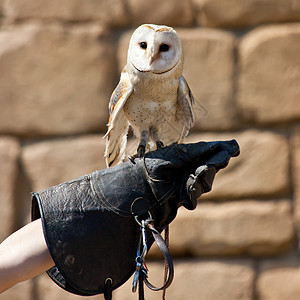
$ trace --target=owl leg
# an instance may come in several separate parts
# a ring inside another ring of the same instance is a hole
[[[139,145],[137,149],[137,155],[139,158],[143,157],[143,156],[145,153],[146,146],[149,140],[149,131],[147,130],[143,130],[140,137],[140,141]]]
[[[163,147],[164,147],[164,146],[163,142],[159,139],[159,136],[157,128],[152,126],[151,128],[150,126],[150,135],[153,141],[156,143],[157,149],[159,149]]]
[[[156,141],[157,149],[159,149],[164,147],[164,145],[162,141],[158,141],[157,143]]]
[[[140,137],[140,141],[139,145],[137,149],[137,153],[135,155],[129,156],[128,157],[131,162],[134,163],[134,159],[137,158],[142,158],[144,155],[146,150],[146,146],[149,140],[149,131],[147,130],[143,130]]]
[[[145,146],[143,145],[139,145],[137,149],[137,156],[138,158],[142,158],[145,153]]]

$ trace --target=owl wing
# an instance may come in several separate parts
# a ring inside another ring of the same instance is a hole
[[[172,128],[174,133],[173,132],[173,136],[178,143],[182,142],[189,132],[190,128],[192,128],[194,124],[194,114],[193,110],[194,98],[190,89],[184,77],[182,75],[179,80],[179,84],[177,96],[177,101],[176,106],[175,117],[173,120]]]
[[[183,76],[181,76],[179,80],[178,95],[177,102],[177,106],[175,118],[179,125],[180,123],[181,125],[181,133],[178,142],[182,142],[189,132],[190,128],[194,127],[194,116],[193,107],[192,107],[195,103],[194,98],[187,82]]]
[[[174,142],[182,142],[188,133],[190,129],[194,124],[194,116],[193,109],[194,99],[191,91],[184,77],[182,75],[179,80],[179,84],[178,88],[176,105],[170,108],[171,114],[174,116],[161,126],[160,138],[162,142],[166,145],[170,144]],[[151,145],[151,149],[155,149],[155,145]]]
[[[127,119],[123,110],[124,105],[126,101],[133,91],[133,87],[129,79],[128,74],[125,67],[121,74],[120,82],[119,83],[113,92],[109,104],[109,112],[110,114],[107,132],[104,137],[106,137],[106,146],[105,155],[107,167],[110,167],[119,163],[124,159],[126,146],[127,142],[127,134],[129,126],[129,123]]]

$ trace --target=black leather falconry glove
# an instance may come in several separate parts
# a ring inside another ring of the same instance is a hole
[[[137,208],[137,199],[142,199],[153,218],[155,228],[161,232],[176,216],[178,208],[182,205],[188,209],[195,209],[198,197],[202,194],[211,190],[213,180],[216,172],[227,166],[230,158],[239,154],[239,146],[235,140],[230,141],[202,142],[191,144],[176,144],[148,153],[141,159],[135,159],[134,163],[129,161],[108,169],[102,170],[62,184],[33,195],[33,202],[32,215],[33,220],[42,217],[44,232],[48,247],[56,266],[48,271],[53,280],[63,288],[71,292],[82,295],[90,295],[103,293],[106,280],[110,278],[113,290],[120,286],[133,274],[136,264],[136,251],[139,241],[139,228],[132,214]],[[149,238],[147,242],[151,246],[153,239]]]

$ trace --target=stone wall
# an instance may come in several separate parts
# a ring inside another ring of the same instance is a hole
[[[30,193],[105,167],[103,156],[105,144],[101,138],[105,133],[108,114],[107,108],[110,95],[118,81],[120,71],[125,63],[129,37],[136,26],[142,23],[154,23],[174,26],[183,40],[185,56],[184,74],[197,100],[195,108],[197,121],[187,141],[210,140],[236,138],[241,145],[241,155],[231,161],[230,166],[217,175],[212,193],[201,198],[195,211],[180,210],[177,218],[171,225],[171,248],[175,261],[175,281],[167,293],[168,299],[239,300],[294,300],[300,297],[299,245],[300,215],[300,0],[247,0],[243,1],[193,0],[188,1],[174,0],[85,0],[0,0],[0,171],[2,175],[0,182],[0,241],[30,220]],[[0,300],[29,300],[82,299],[62,291],[43,274],[32,280],[20,284],[0,296]],[[157,252],[154,248],[149,265],[151,279],[162,275],[162,264],[155,260]],[[115,299],[138,299],[130,291],[131,281],[115,292]],[[160,299],[160,293],[147,293],[147,299]],[[99,296],[88,299],[103,299]]]

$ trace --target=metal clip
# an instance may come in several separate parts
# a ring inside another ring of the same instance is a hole
[[[144,226],[153,221],[151,213],[148,211],[149,218],[145,221],[144,219],[145,224]],[[140,227],[142,228],[143,226],[142,222],[140,222],[138,218],[139,216],[137,215],[133,217],[135,218],[135,220]]]
[[[139,275],[141,264],[138,264],[137,262],[136,269],[134,276],[132,287],[132,292],[135,293],[137,289],[137,285],[139,277]]]
[[[139,244],[137,250],[137,256],[135,260],[136,262],[136,270],[134,276],[132,288],[132,292],[135,293],[137,289],[137,285],[139,278],[140,272],[144,272],[147,277],[147,271],[144,267],[145,256],[146,256],[148,248],[147,249],[147,244],[146,227],[147,221],[143,220],[140,222],[137,221],[140,226],[141,231]],[[151,216],[149,212],[150,218]],[[142,248],[142,253],[141,251]]]

